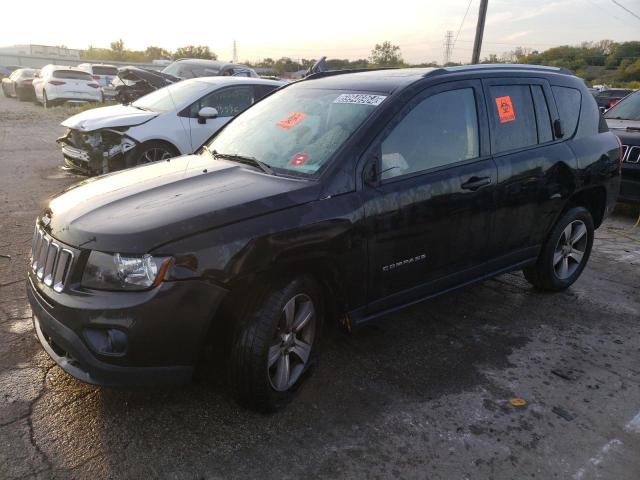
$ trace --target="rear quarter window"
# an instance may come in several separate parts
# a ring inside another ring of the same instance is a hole
[[[573,136],[579,121],[581,105],[581,92],[578,90],[573,88],[556,86],[551,86],[558,110],[559,116],[562,123],[566,139]]]

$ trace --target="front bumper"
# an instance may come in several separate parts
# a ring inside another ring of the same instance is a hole
[[[87,294],[54,293],[30,274],[27,289],[28,298],[32,308],[34,327],[43,348],[64,371],[86,383],[107,386],[118,386],[180,384],[190,381],[214,315],[226,292],[222,289],[200,281],[166,282],[152,292],[108,292],[106,296]],[[97,353],[87,332],[116,329],[127,334],[127,345],[123,352],[118,354]]]
[[[640,203],[640,164],[633,164],[623,163],[620,193],[619,196],[619,201],[626,203]]]
[[[95,148],[77,141],[78,134],[68,133],[55,141],[60,145],[63,156],[63,168],[76,171],[84,174],[91,175],[103,174],[126,167],[128,159],[135,154],[138,142],[130,137],[123,135],[119,144],[107,145],[100,145]],[[76,138],[74,142],[74,135]]]

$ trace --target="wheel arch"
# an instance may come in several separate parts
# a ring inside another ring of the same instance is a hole
[[[586,208],[592,216],[595,228],[597,228],[602,224],[605,214],[607,199],[607,192],[605,187],[601,185],[597,185],[582,189],[572,194],[567,201],[565,207],[561,213],[561,215],[566,211],[571,208],[580,206]]]
[[[169,147],[176,151],[178,155],[182,154],[181,150],[171,141],[164,138],[151,138],[141,141],[137,148],[139,148],[146,144],[153,143],[155,142],[158,143],[164,144]]]

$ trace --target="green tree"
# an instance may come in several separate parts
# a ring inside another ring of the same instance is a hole
[[[388,66],[393,67],[402,66],[404,62],[402,58],[400,47],[392,44],[388,41],[385,41],[381,44],[376,44],[372,50],[369,59],[371,63],[377,66]]]
[[[154,46],[150,46],[145,49],[144,53],[148,60],[163,59],[167,59],[171,58],[171,53],[163,48]]]
[[[216,54],[212,52],[208,46],[198,46],[188,45],[188,46],[177,48],[173,55],[173,59],[184,58],[194,58],[216,60],[218,58]]]
[[[110,43],[110,47],[112,54],[112,60],[125,60],[125,49],[123,39],[118,40]]]

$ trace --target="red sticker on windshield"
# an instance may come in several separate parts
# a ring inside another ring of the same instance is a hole
[[[289,163],[294,166],[299,166],[304,164],[308,158],[307,154],[303,152],[295,154],[291,159]]]
[[[277,123],[276,126],[282,129],[287,130],[293,127],[299,123],[305,118],[305,114],[297,112],[292,112],[285,118]]]
[[[505,123],[510,122],[515,120],[515,113],[512,102],[510,96],[504,96],[495,99],[497,107],[499,118],[500,123]]]

